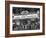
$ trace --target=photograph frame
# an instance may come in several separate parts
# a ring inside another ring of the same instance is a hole
[[[5,37],[12,37],[25,36],[29,36],[40,35],[44,35],[45,33],[45,7],[44,3],[40,3],[32,2],[25,2],[13,1],[5,1]],[[42,17],[43,21],[43,22],[42,26],[43,24],[42,29],[43,27],[41,34],[40,32],[38,33],[29,33],[17,34],[10,34],[10,4],[14,4],[27,5],[34,5],[43,6],[42,9],[43,7],[42,11],[43,9],[42,13],[43,11],[43,17],[42,15],[43,19]]]

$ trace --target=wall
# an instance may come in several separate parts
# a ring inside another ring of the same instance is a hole
[[[0,38],[5,38],[4,36],[5,36],[5,0],[0,0]],[[40,36],[26,36],[26,37],[16,37],[16,38],[46,38],[46,35],[40,35]],[[45,2],[46,0],[16,0],[16,1],[28,1],[28,2],[43,2],[46,3],[46,2]],[[45,13],[45,19],[46,19],[46,13]],[[46,34],[46,31],[45,31],[45,34]],[[46,30],[46,28],[45,29]],[[45,5],[46,5],[46,4]],[[45,21],[46,21],[46,20]],[[46,25],[46,24],[45,25]],[[46,26],[45,26],[46,27]],[[11,38],[12,38],[12,37]],[[15,37],[14,37],[15,38]]]

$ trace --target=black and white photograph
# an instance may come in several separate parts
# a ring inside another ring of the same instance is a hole
[[[12,30],[15,31],[28,30],[39,30],[40,28],[40,8],[27,8],[17,7],[13,7],[12,10],[12,23],[13,25]]]

